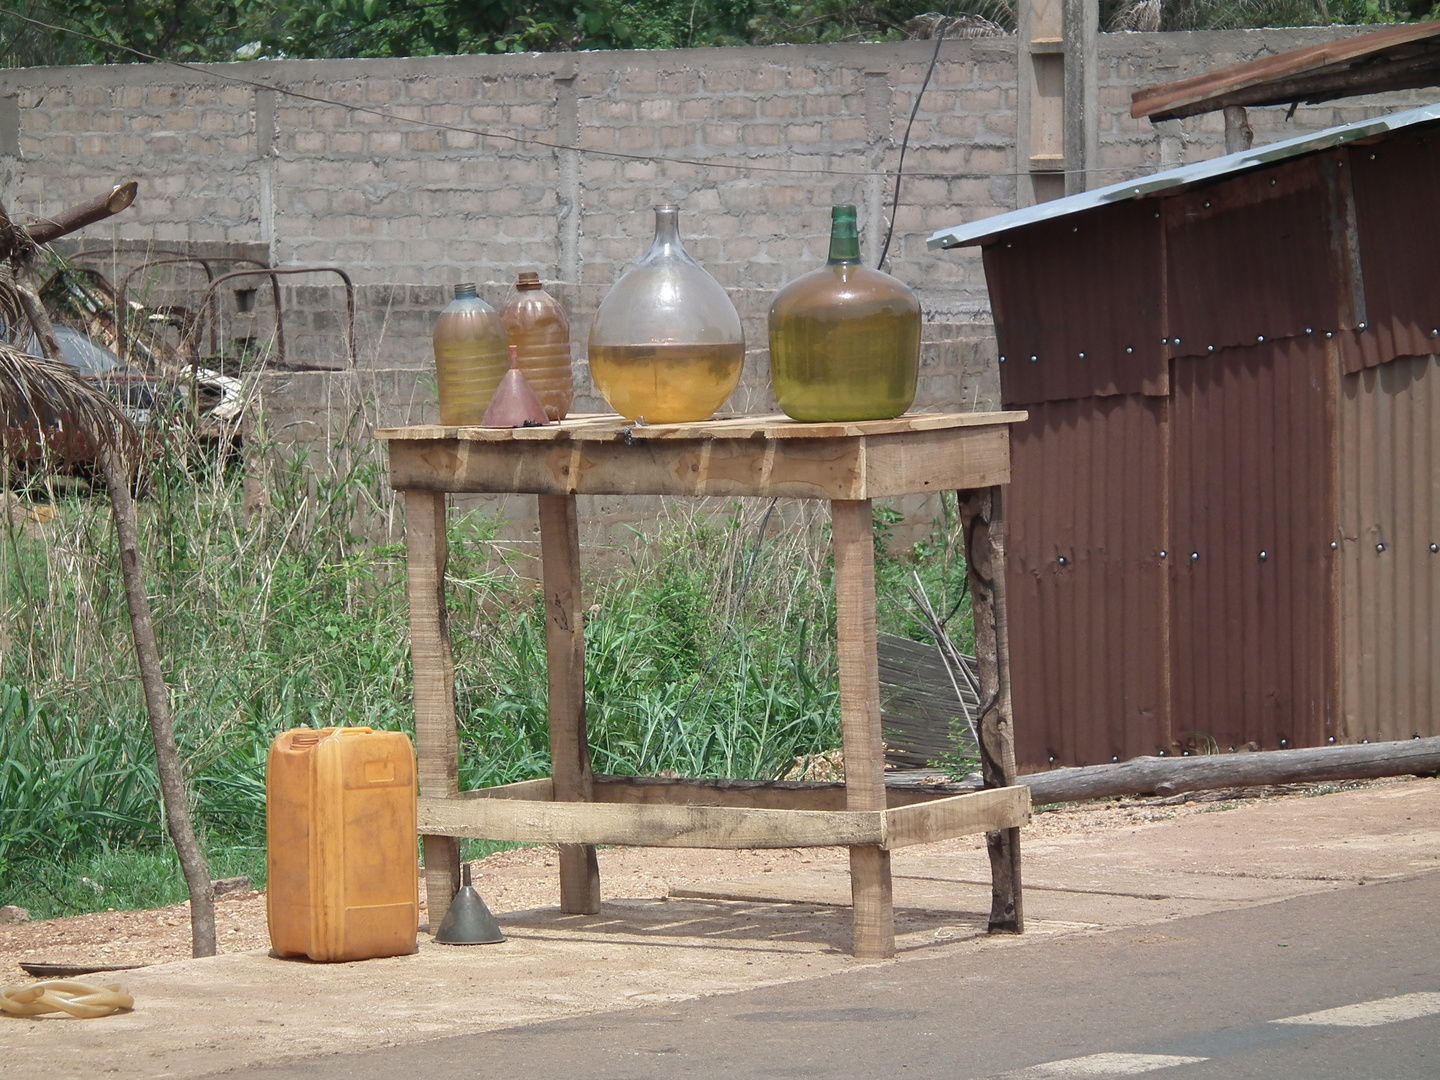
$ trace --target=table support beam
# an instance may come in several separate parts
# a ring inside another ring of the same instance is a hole
[[[874,549],[871,500],[836,500],[831,503],[834,554],[840,701],[847,810],[874,811],[886,808],[875,624]],[[856,958],[892,958],[895,948],[890,853],[877,845],[850,846],[853,910],[853,947]]]
[[[1004,530],[1000,487],[957,492],[957,498],[964,537],[980,687],[981,713],[979,726],[982,775],[986,789],[1016,784],[1005,596]],[[992,907],[988,928],[991,933],[1024,933],[1021,876],[1020,831],[1018,827],[986,833],[992,876]]]
[[[454,698],[454,668],[444,590],[444,578],[448,555],[446,528],[446,499],[444,493],[409,490],[404,492],[408,573],[408,591],[419,792],[422,797],[454,797],[458,791],[458,739]],[[459,840],[451,836],[424,835],[423,844],[428,917],[431,934],[437,932],[459,883]]]
[[[579,539],[576,500],[573,495],[538,495],[546,629],[549,728],[555,801],[593,802],[593,785],[585,712],[584,675],[584,636],[579,557]],[[559,854],[562,913],[595,914],[600,908],[599,874],[595,846],[582,844],[560,844]]]

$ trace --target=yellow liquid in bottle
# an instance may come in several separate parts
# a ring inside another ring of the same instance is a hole
[[[642,416],[647,423],[682,423],[707,419],[723,404],[738,384],[744,360],[744,344],[739,342],[722,344],[654,344],[590,347],[589,360],[593,382],[614,410],[630,421]]]
[[[901,415],[913,404],[917,383],[921,325],[920,309],[912,293],[898,280],[855,263],[825,266],[791,282],[780,292],[771,308],[769,337],[772,385],[780,408],[793,419],[812,422],[882,419]]]
[[[508,352],[503,325],[497,313],[482,302],[467,305],[458,301],[441,313],[434,330],[433,343],[436,362],[440,421],[444,426],[478,426],[508,366]]]
[[[573,401],[570,342],[568,321],[558,302],[547,294],[536,290],[522,290],[501,312],[509,344],[516,346],[518,365],[527,382],[544,406],[551,420],[565,419]]]

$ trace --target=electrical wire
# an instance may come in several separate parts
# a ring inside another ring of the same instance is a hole
[[[935,48],[925,75],[912,107],[900,148],[896,171],[894,195],[889,225],[884,243],[876,265],[877,270],[883,269],[893,235],[899,202],[905,155],[911,131],[924,95],[935,69],[948,25],[949,19],[942,19],[936,39]]]

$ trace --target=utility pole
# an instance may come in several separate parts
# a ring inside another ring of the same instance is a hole
[[[1026,206],[1086,190],[1097,158],[1098,138],[1097,42],[1098,32],[1098,0],[1018,0],[1017,70],[1019,87],[1018,162],[1018,205]]]

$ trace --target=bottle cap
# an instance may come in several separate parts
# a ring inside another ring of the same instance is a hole
[[[516,284],[517,288],[540,288],[540,279],[538,273],[528,271],[519,273]]]

